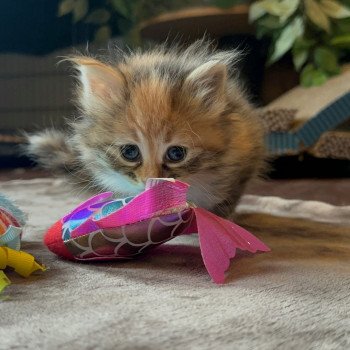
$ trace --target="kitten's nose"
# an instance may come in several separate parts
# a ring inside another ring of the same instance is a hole
[[[157,167],[153,166],[155,167],[148,167],[144,169],[143,170],[142,174],[140,174],[140,180],[144,183],[146,183],[147,179],[152,178],[161,178],[165,175],[163,170],[161,167]]]

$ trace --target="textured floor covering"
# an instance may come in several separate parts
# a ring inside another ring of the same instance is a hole
[[[278,349],[350,349],[350,228],[345,223],[350,215],[350,207],[344,207],[340,210],[317,202],[297,203],[271,198],[267,201],[258,197],[246,197],[241,206],[241,220],[273,249],[271,253],[252,256],[241,254],[231,263],[226,285],[218,286],[212,283],[202,263],[195,236],[177,238],[169,244],[160,248],[152,255],[139,260],[124,263],[80,264],[59,260],[42,246],[41,239],[46,228],[81,200],[69,194],[62,181],[48,179],[38,180],[0,182],[0,191],[10,196],[30,215],[22,248],[32,253],[50,268],[47,272],[24,279],[8,273],[13,282],[0,303],[0,349]],[[315,223],[300,219],[283,219],[255,213],[273,211],[281,214],[300,215],[300,205],[304,205],[303,217],[313,217],[319,208],[323,208],[322,220],[334,220],[334,212],[339,213],[337,224]]]

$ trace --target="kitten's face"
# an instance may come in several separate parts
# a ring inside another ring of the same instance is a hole
[[[210,209],[228,200],[230,196],[236,201],[243,185],[255,169],[254,160],[261,158],[261,139],[256,126],[249,125],[249,117],[250,109],[241,97],[234,100],[228,98],[226,66],[216,61],[210,61],[173,78],[161,74],[159,69],[150,69],[154,62],[147,62],[147,58],[140,62],[121,65],[116,69],[89,58],[84,58],[77,61],[80,74],[81,88],[79,92],[79,102],[84,116],[75,126],[75,145],[79,152],[82,164],[98,187],[115,192],[122,196],[136,194],[142,191],[148,178],[161,177],[177,178],[190,184],[189,200],[200,206]]]
[[[90,121],[89,125],[84,134],[84,146],[81,150],[87,164],[91,163],[91,168],[95,178],[104,188],[123,194],[136,194],[143,190],[147,178],[164,177],[170,177],[179,179],[190,183],[192,176],[219,167],[219,156],[223,154],[227,148],[228,139],[224,131],[230,121],[220,116],[221,108],[203,108],[202,102],[184,98],[182,89],[171,88],[166,81],[146,81],[133,87],[129,93],[128,101],[118,110],[114,116],[104,116]]]

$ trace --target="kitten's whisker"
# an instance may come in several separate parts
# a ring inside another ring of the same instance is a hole
[[[76,192],[76,196],[81,196],[83,193],[90,192],[88,191],[94,187],[90,185],[94,184],[90,181],[88,181],[86,185],[80,189],[80,190],[77,194]]]
[[[202,192],[211,202],[215,197],[212,193],[207,190],[205,186],[201,183],[199,182],[201,181],[196,181],[196,185],[198,185],[205,191],[203,192]]]
[[[216,199],[220,199],[222,203],[223,202],[230,203],[230,200],[227,199],[222,197],[219,193],[215,194],[213,194],[208,190],[206,186],[205,186],[198,180],[195,182],[204,190],[203,194],[211,201],[215,201],[216,203]],[[223,204],[217,203],[214,205],[218,208],[220,212],[224,214],[225,212],[225,207]]]
[[[116,146],[117,140],[116,140],[112,142],[108,147],[105,152],[106,155],[112,147]]]
[[[189,122],[187,120],[186,123],[188,126],[189,131],[197,137],[200,142],[201,143],[202,143],[202,139],[201,139],[200,135],[199,135],[193,131],[193,130]]]
[[[122,159],[121,158],[121,155],[119,149],[120,148],[116,149],[118,148],[114,149],[113,151],[113,148],[111,152],[110,150],[110,155],[118,160]],[[106,154],[107,156],[107,151]]]
[[[200,180],[196,180],[196,183],[200,185],[204,190],[205,192],[213,197],[219,198],[220,200],[224,200],[224,199],[219,193],[215,194],[211,193],[207,188]]]

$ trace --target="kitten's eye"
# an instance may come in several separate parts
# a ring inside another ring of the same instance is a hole
[[[185,147],[179,146],[171,146],[173,147],[169,147],[166,153],[166,159],[172,162],[179,162],[185,159],[187,152]]]
[[[138,146],[130,144],[120,147],[122,148],[120,150],[122,157],[128,161],[135,162],[139,160],[141,155]]]

